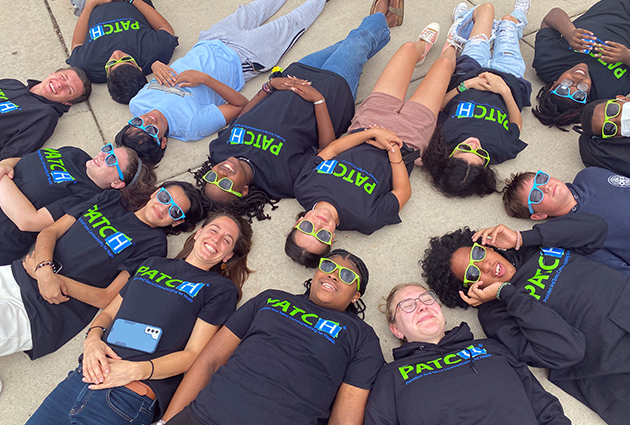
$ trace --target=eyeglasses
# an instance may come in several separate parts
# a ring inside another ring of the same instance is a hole
[[[234,183],[230,178],[224,177],[217,181],[218,175],[216,172],[211,170],[203,176],[203,180],[208,183],[218,186],[222,190],[226,192],[230,193],[240,198],[243,196],[242,193],[232,190]]]
[[[132,56],[126,55],[117,60],[112,60],[108,61],[105,65],[106,75],[109,75],[110,68],[115,65],[119,63],[121,63],[132,62],[135,67],[140,68],[135,60]]]
[[[302,220],[293,227],[303,233],[314,237],[321,242],[327,245],[332,245],[332,234],[329,230],[325,229],[321,229],[315,233],[314,228],[314,223],[307,219]]]
[[[105,164],[108,166],[116,166],[120,180],[124,182],[124,176],[122,171],[119,165],[119,160],[114,152],[114,148],[112,144],[108,143],[100,150],[107,154],[105,158]]]
[[[587,91],[589,89],[589,85],[583,82],[578,83],[576,86],[577,90],[571,94],[570,87],[574,85],[573,81],[569,79],[563,79],[557,87],[550,92],[560,97],[569,98],[576,102],[585,104],[588,96]]]
[[[419,295],[420,296],[416,298],[408,298],[401,301],[397,304],[396,309],[400,307],[401,310],[406,313],[412,313],[416,310],[418,305],[418,301],[425,305],[433,305],[436,301],[436,295],[433,290],[429,290]],[[393,319],[395,320],[396,310],[395,310]]]
[[[143,118],[139,117],[135,117],[127,122],[134,127],[141,129],[149,135],[155,138],[158,145],[161,145],[160,141],[158,137],[159,132],[159,128],[154,125],[150,124],[145,126]]]
[[[486,248],[481,245],[474,243],[470,253],[470,258],[469,263],[465,271],[464,280],[464,287],[467,288],[469,287],[469,283],[474,283],[480,280],[481,273],[480,269],[473,263],[482,261],[486,258],[487,252]]]
[[[534,214],[534,211],[532,205],[540,204],[544,198],[544,194],[541,189],[538,188],[538,186],[542,186],[548,183],[551,177],[548,174],[538,170],[533,180],[533,185],[528,195],[527,201],[530,214]]]
[[[342,282],[346,284],[351,285],[356,279],[357,283],[357,291],[361,290],[360,289],[360,279],[358,274],[352,270],[348,268],[339,265],[333,261],[327,258],[320,258],[319,269],[320,270],[325,273],[330,274],[334,273],[339,268],[339,277]]]
[[[457,145],[452,152],[449,157],[451,157],[457,152],[455,151],[460,151],[468,153],[473,153],[483,159],[484,159],[484,168],[488,166],[490,160],[489,153],[484,149],[480,147],[475,149],[471,145],[462,142]]]
[[[176,221],[184,219],[186,217],[182,209],[176,204],[171,195],[165,188],[161,188],[158,192],[156,197],[159,202],[165,205],[170,205],[168,211],[170,218]]]
[[[614,137],[616,134],[617,136],[618,128],[617,124],[609,120],[613,118],[620,114],[622,109],[620,105],[616,101],[616,99],[608,100],[606,104],[604,118],[604,123],[602,127],[602,137],[603,139]]]

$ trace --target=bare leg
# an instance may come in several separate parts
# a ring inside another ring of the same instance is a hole
[[[392,57],[383,71],[373,89],[372,92],[379,92],[388,94],[404,101],[415,66],[424,52],[426,43],[422,41],[406,42],[400,47]]]
[[[488,40],[491,36],[494,19],[494,6],[490,3],[484,3],[475,9],[473,13],[473,17],[474,25],[470,35],[471,39],[479,35],[484,34]]]
[[[446,93],[451,76],[455,70],[456,58],[456,49],[451,46],[443,52],[441,56],[431,67],[429,71],[419,86],[409,100],[422,104],[432,111],[436,117],[440,110],[444,97]]]

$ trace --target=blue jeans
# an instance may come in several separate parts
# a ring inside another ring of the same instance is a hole
[[[356,99],[357,89],[364,64],[390,41],[390,32],[385,17],[381,12],[365,17],[357,29],[352,30],[345,39],[329,47],[302,58],[299,63],[333,72],[343,77],[350,86],[354,98]]]
[[[523,35],[523,30],[527,24],[527,20],[525,14],[519,10],[514,10],[511,15],[518,19],[519,23],[503,20],[499,21],[495,21],[491,37],[489,40],[484,37],[476,37],[467,41],[462,54],[474,58],[482,67],[493,69],[511,74],[519,78],[523,78],[526,67],[520,51],[519,41]],[[472,19],[473,8],[463,18],[462,22],[457,30],[457,34],[464,39],[468,39],[473,26]],[[494,38],[494,50],[491,55],[491,43]]]
[[[152,400],[148,397],[139,395],[125,387],[118,387],[100,390],[88,390],[88,384],[83,382],[82,365],[69,373],[66,379],[59,384],[47,397],[41,405],[28,421],[27,425],[76,424],[119,424],[150,425],[153,420],[156,400]]]

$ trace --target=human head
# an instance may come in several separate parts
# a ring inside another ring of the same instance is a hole
[[[217,209],[230,211],[239,216],[247,216],[250,220],[255,217],[259,221],[267,219],[271,217],[263,211],[266,204],[270,205],[272,210],[276,209],[279,199],[271,196],[264,191],[258,188],[251,182],[248,186],[247,194],[240,198],[233,196],[235,198],[234,202],[223,204],[217,202],[213,199],[206,198],[210,204],[212,210]],[[215,186],[213,185],[207,185],[203,177],[217,164],[209,157],[201,166],[198,170],[193,173],[196,182],[196,186],[203,192],[207,186]]]
[[[135,150],[141,158],[155,165],[159,163],[163,157],[167,145],[169,132],[168,125],[164,126],[164,124],[149,112],[149,113],[141,115],[144,120],[146,126],[148,124],[156,125],[159,129],[158,137],[160,141],[158,145],[156,138],[151,136],[141,129],[128,124],[122,128],[115,137],[115,142],[116,146],[126,146]],[[144,119],[145,115],[148,119]]]
[[[506,185],[503,191],[503,204],[507,214],[512,217],[519,218],[530,218],[536,220],[541,220],[567,214],[576,203],[574,196],[566,184],[550,175],[549,182],[544,185],[537,186],[544,194],[543,200],[538,204],[532,204],[534,214],[530,214],[527,201],[527,198],[533,186],[534,177],[536,173],[530,172],[522,173],[512,174],[511,178],[506,180]]]
[[[204,183],[202,190],[207,198],[212,201],[222,205],[226,205],[231,204],[247,196],[249,192],[249,186],[253,181],[253,176],[251,166],[244,161],[231,157],[223,161],[212,166],[208,171],[214,171],[217,175],[217,181],[227,178],[232,181],[233,185],[231,191],[239,193],[243,196],[239,197],[233,193],[224,190],[220,187],[214,184],[209,183],[202,178],[206,175],[201,176]]]
[[[437,127],[423,156],[424,169],[430,174],[432,182],[440,192],[449,197],[466,197],[472,195],[485,196],[497,191],[497,184],[496,173],[491,167],[484,167],[482,163],[469,163],[458,154],[449,158],[452,151],[447,147],[440,129]],[[471,153],[466,154],[462,152],[463,155],[479,158]]]
[[[341,266],[349,268],[359,275],[360,285],[358,292],[356,289],[356,282],[352,285],[348,285],[342,282],[338,277],[338,269],[331,274],[327,274],[318,269],[312,279],[307,280],[303,285],[307,288],[306,293],[313,302],[324,307],[335,309],[347,310],[356,314],[362,319],[365,309],[365,303],[359,298],[365,293],[369,279],[369,273],[367,267],[360,258],[343,249],[335,249],[324,257],[332,260]],[[322,283],[327,283],[335,287],[334,291],[323,288]]]
[[[70,105],[82,102],[89,98],[92,87],[89,79],[84,71],[75,67],[70,67],[66,68],[61,68],[48,75],[42,82],[30,89],[35,93],[49,100],[61,103],[66,105]]]
[[[134,60],[127,62],[119,62],[109,68],[107,75],[107,87],[112,99],[121,104],[129,104],[130,100],[147,84],[147,80],[142,70]],[[120,60],[123,56],[132,56],[119,50],[115,50],[110,57],[107,62]]]
[[[426,342],[437,343],[444,335],[444,329],[446,322],[439,304],[437,301],[429,305],[423,303],[419,300],[416,300],[416,308],[414,312],[408,313],[401,310],[398,305],[402,300],[409,299],[416,299],[422,294],[428,291],[425,287],[417,283],[409,283],[405,284],[400,284],[392,288],[384,303],[386,317],[392,333],[402,342]]]
[[[591,136],[602,137],[602,126],[604,125],[605,117],[605,110],[609,99],[599,99],[588,104],[583,108],[581,116],[581,125],[583,133]],[[620,109],[618,115],[608,119],[617,125],[617,132],[614,138],[624,137],[621,133],[621,125],[622,109]],[[621,95],[612,100],[622,108],[625,102],[629,102],[630,98]]]
[[[320,258],[327,255],[331,250],[334,237],[335,223],[329,217],[321,218],[315,210],[298,212],[295,224],[287,236],[285,243],[285,253],[294,261],[307,267],[312,268],[318,267]],[[318,231],[323,228],[329,230],[333,235],[331,245],[323,243],[313,236],[302,233],[295,226],[304,219],[310,220],[314,225],[314,231]]]
[[[217,225],[225,227],[220,221],[227,219],[231,220],[238,228],[238,235],[231,251],[232,255],[225,262],[221,261],[210,269],[233,281],[239,290],[239,300],[242,293],[241,290],[244,283],[252,271],[247,267],[247,258],[252,246],[252,228],[248,221],[243,218],[228,211],[213,211],[208,217],[197,232],[189,236],[180,252],[176,257],[178,259],[184,259],[191,255],[193,249],[203,249],[204,236],[212,237]]]

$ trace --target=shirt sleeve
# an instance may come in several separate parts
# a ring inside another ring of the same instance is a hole
[[[62,203],[62,207],[63,213],[78,218],[82,215],[89,209],[100,202],[104,196],[108,196],[106,191],[98,194],[81,202],[73,204],[71,203]],[[55,211],[55,215],[59,213],[59,211]]]
[[[363,389],[370,390],[372,387],[379,371],[385,363],[379,341],[374,332],[370,330],[373,335],[366,338],[364,342],[360,345],[358,350],[353,357],[347,367],[343,382],[352,386]]]
[[[395,397],[395,385],[392,374],[388,368],[384,366],[379,373],[373,388],[370,393],[366,408],[364,425],[398,425],[397,408]]]
[[[41,148],[52,134],[58,122],[58,114],[51,108],[41,109],[39,108],[31,114],[24,114],[21,116],[23,120],[20,124],[19,130],[6,141],[0,152],[0,160],[10,158],[21,157],[29,153],[34,152]]]
[[[539,78],[545,83],[553,82],[564,70],[568,69],[573,65],[566,62],[564,64],[561,58],[567,55],[561,54],[562,50],[566,49],[566,53],[570,53],[569,45],[561,36],[560,32],[548,27],[539,30],[536,35],[533,65]]]
[[[554,218],[544,223],[535,225],[532,230],[521,232],[523,239],[523,246],[554,247],[569,249],[574,251],[579,254],[586,255],[590,254],[603,247],[608,233],[608,226],[605,220],[599,216],[593,214],[579,213]]]
[[[191,128],[192,131],[187,141],[192,140],[199,140],[212,134],[226,126],[226,122],[225,118],[217,105],[211,104],[201,107],[196,115],[196,118],[193,118],[196,128]]]
[[[398,199],[393,192],[387,192],[381,196],[378,200],[372,213],[372,220],[378,218],[379,228],[387,225],[400,223],[401,221],[399,216],[400,206]]]
[[[224,325],[241,340],[244,338],[252,323],[258,310],[258,300],[266,294],[264,292],[248,301],[234,312]]]
[[[153,37],[156,48],[148,55],[144,64],[142,67],[144,75],[148,75],[153,72],[151,66],[155,61],[159,61],[165,64],[169,63],[175,48],[178,44],[178,37],[174,36],[163,30],[160,30],[155,33]]]
[[[57,220],[66,214],[66,210],[72,208],[73,204],[74,205],[80,204],[86,201],[86,196],[77,194],[75,195],[71,195],[57,200],[45,206],[45,207],[52,216],[53,220]],[[92,199],[89,196],[87,199]]]
[[[214,325],[222,325],[235,312],[238,298],[238,291],[235,285],[232,284],[232,288],[226,285],[220,285],[222,291],[213,295],[209,301],[205,303],[198,315],[199,318],[207,323]]]
[[[484,331],[488,337],[497,339],[505,345],[516,358],[537,367],[544,367],[552,369],[557,369],[571,366],[581,361],[585,354],[586,342],[584,335],[570,325],[554,311],[527,294],[527,289],[517,290],[513,285],[507,285],[501,291],[501,300],[496,300],[481,305],[478,310],[478,317]]]

